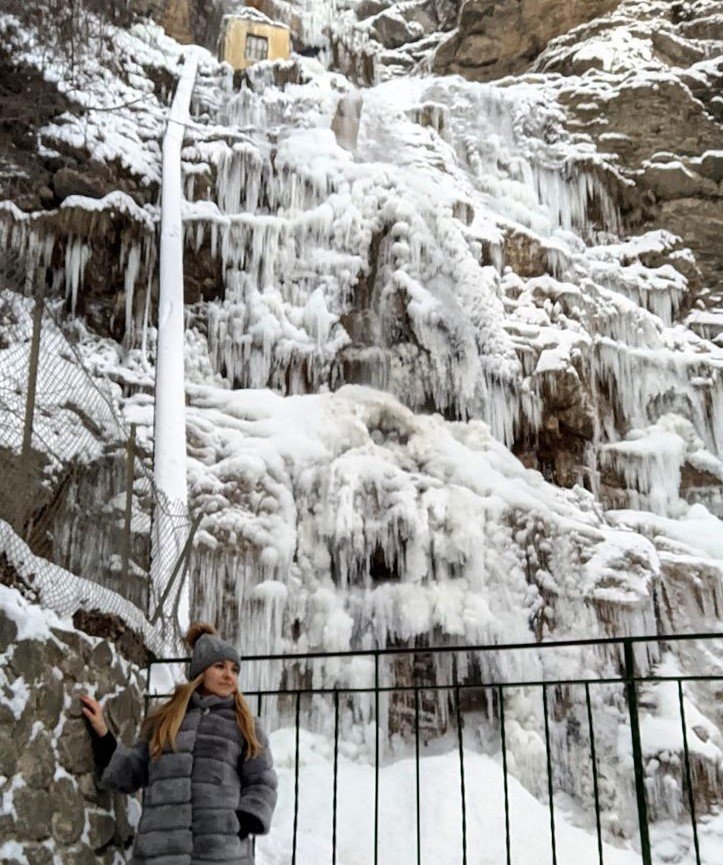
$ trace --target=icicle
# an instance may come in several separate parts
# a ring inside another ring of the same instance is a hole
[[[218,247],[218,228],[215,222],[211,226],[211,232],[210,253],[212,258],[215,259],[217,255]]]
[[[91,248],[78,238],[70,238],[66,247],[65,268],[66,298],[70,297],[71,307],[71,315],[75,314],[78,292],[83,284],[85,268],[91,256]]]
[[[138,242],[132,242],[129,247],[127,253],[127,259],[125,263],[124,284],[125,306],[125,327],[124,342],[128,347],[133,344],[135,333],[134,334],[133,305],[135,284],[140,270],[141,258],[141,244]]]
[[[720,425],[715,426],[721,415],[723,400],[723,377],[717,369],[707,368],[704,356],[665,349],[651,349],[631,347],[600,336],[596,343],[596,353],[594,359],[594,373],[608,389],[608,397],[617,410],[617,414],[630,427],[644,427],[661,415],[676,410],[689,417],[698,434],[714,453],[721,453],[723,438]]]

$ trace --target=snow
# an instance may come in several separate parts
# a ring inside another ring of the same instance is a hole
[[[538,473],[524,468],[491,434],[485,423],[447,424],[438,416],[415,415],[390,396],[366,388],[346,386],[335,393],[282,398],[267,391],[224,391],[189,384],[188,433],[194,448],[189,463],[191,509],[203,515],[198,536],[197,568],[205,590],[200,613],[211,618],[223,616],[224,600],[217,592],[218,574],[233,566],[229,550],[245,549],[244,577],[234,584],[241,615],[238,632],[243,650],[255,652],[281,651],[283,618],[301,615],[307,622],[302,631],[306,648],[351,648],[350,638],[373,645],[434,635],[438,628],[455,639],[472,643],[505,642],[528,635],[527,532],[535,529],[560,542],[546,576],[557,594],[555,634],[580,632],[580,619],[566,615],[584,598],[616,605],[619,629],[633,633],[651,628],[650,583],[660,572],[655,546],[634,532],[613,530],[587,504],[582,490],[564,492],[544,482]],[[374,557],[390,570],[390,581],[375,583],[369,573]],[[261,611],[246,614],[245,597],[261,601]],[[319,626],[302,611],[319,609]],[[598,630],[592,607],[587,633]],[[519,534],[507,529],[510,520],[519,524]]]
[[[648,513],[629,510],[609,511],[608,516],[612,520],[644,532],[648,527],[665,536],[679,541],[694,550],[701,552],[719,562],[723,561],[723,521],[712,515],[703,504],[693,504],[682,519],[673,519]]]
[[[76,358],[70,353],[69,344],[48,315],[43,321],[37,379],[37,395],[33,443],[42,447],[47,456],[42,478],[49,480],[70,460],[89,461],[97,456],[102,446],[97,438],[89,434],[85,421],[91,418],[94,425],[109,436],[113,433],[106,399],[111,405],[116,395],[108,382],[98,384],[97,390],[88,382],[79,383]],[[11,341],[0,349],[0,364],[2,388],[0,443],[14,453],[21,454],[28,361],[31,348],[32,320],[32,301],[6,290],[0,293]],[[76,381],[74,392],[70,394],[58,383]]]
[[[541,243],[560,282],[547,278],[548,293],[575,285],[581,300],[550,328],[576,330],[595,377],[604,381],[614,401],[631,393],[627,378],[643,379],[645,404],[672,388],[684,388],[693,405],[695,427],[710,445],[720,446],[716,420],[721,400],[720,358],[702,341],[693,347],[688,364],[675,354],[665,328],[672,324],[688,284],[671,262],[649,268],[638,259],[646,254],[685,255],[671,235],[655,231],[643,239],[585,247],[573,231],[587,232],[587,206],[594,199],[605,215],[607,239],[618,223],[605,178],[625,183],[591,148],[567,140],[559,129],[543,143],[536,130],[560,123],[559,112],[542,87],[511,83],[503,88],[451,79],[416,78],[390,81],[365,91],[355,158],[337,145],[328,127],[338,100],[335,90],[349,90],[349,83],[301,57],[298,62],[307,80],[277,90],[261,74],[253,88],[228,97],[227,117],[245,128],[244,140],[227,144],[198,130],[194,144],[183,151],[186,165],[211,166],[212,200],[195,202],[185,210],[187,244],[197,252],[210,242],[211,255],[221,258],[226,296],[207,305],[208,338],[212,365],[234,386],[271,387],[289,393],[339,386],[347,363],[360,363],[375,386],[392,391],[414,409],[430,404],[449,415],[483,417],[506,443],[541,424],[538,384],[522,375],[509,330],[529,309],[507,301],[500,275],[504,232],[514,227]],[[387,282],[358,347],[342,316],[354,307],[354,286],[360,275],[377,272]],[[390,340],[398,307],[406,308],[412,333],[399,345]],[[713,409],[693,380],[693,368],[709,364]],[[307,303],[323,294],[328,326],[319,331]],[[430,105],[443,117],[443,133],[417,122]],[[472,224],[463,229],[453,213],[461,200],[472,203]],[[371,239],[380,232],[380,218],[391,232],[374,261]],[[630,346],[661,348],[654,357],[630,356]],[[274,130],[273,169],[265,129]],[[644,366],[669,368],[664,380]],[[620,413],[633,417],[632,394]],[[486,247],[493,266],[479,266]],[[616,293],[632,301],[623,307]]]
[[[576,63],[587,61],[592,68],[598,68],[605,72],[611,73],[628,71],[632,67],[637,68],[651,62],[653,58],[652,47],[648,41],[634,36],[626,29],[622,27],[607,31],[598,38],[589,39],[574,53],[573,58]]]
[[[29,865],[28,860],[23,851],[23,845],[13,840],[6,840],[0,847],[0,856],[4,860],[21,863],[21,865]]]
[[[15,623],[17,628],[17,641],[29,639],[33,640],[44,640],[51,639],[50,627],[64,630],[74,630],[70,618],[61,618],[51,609],[43,608],[24,599],[17,591],[6,586],[0,584],[0,610]]]
[[[535,368],[535,374],[541,374],[547,372],[555,372],[561,370],[567,369],[569,365],[569,353],[563,347],[557,347],[553,349],[544,349],[541,353]]]
[[[677,682],[666,682],[648,686],[646,698],[656,701],[656,714],[646,714],[641,724],[641,737],[646,753],[653,754],[672,750],[682,754],[683,748],[683,732],[681,723]],[[686,731],[689,750],[693,758],[698,757],[708,758],[715,764],[723,759],[722,740],[719,732],[714,724],[697,710],[695,706],[684,693],[684,706],[686,721]],[[679,663],[673,658],[669,657],[659,666],[657,673],[662,676],[678,676],[682,674]]]
[[[78,195],[71,195],[65,198],[61,204],[60,209],[78,208],[90,212],[100,212],[110,210],[124,215],[136,222],[144,229],[151,232],[155,230],[155,220],[148,210],[139,206],[129,195],[119,190],[115,190],[99,199]]]
[[[2,702],[12,713],[16,720],[20,720],[31,694],[29,686],[25,683],[22,677],[18,677],[9,684],[4,674],[0,672],[0,681],[3,686],[3,692]]]
[[[15,59],[36,67],[46,80],[54,82],[70,101],[86,108],[83,114],[68,111],[40,131],[40,141],[51,148],[88,150],[94,159],[108,164],[116,161],[147,185],[160,182],[158,151],[147,143],[153,139],[158,140],[165,112],[148,77],[143,72],[142,64],[147,68],[160,67],[173,73],[180,47],[164,35],[161,28],[150,23],[136,26],[129,31],[98,32],[87,55],[82,55],[72,75],[60,59],[49,56],[34,32],[19,30],[19,22],[5,15],[5,36],[12,41]],[[110,71],[111,61],[125,74]],[[112,45],[107,38],[112,32]]]
[[[283,23],[272,19],[262,12],[251,7],[245,8],[241,7],[230,13],[226,14],[223,19],[224,26],[229,21],[234,19],[249,20],[256,23],[276,26],[287,27]]]

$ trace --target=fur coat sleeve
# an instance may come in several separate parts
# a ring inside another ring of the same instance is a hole
[[[149,756],[148,745],[146,741],[138,739],[131,748],[118,741],[108,764],[102,772],[99,781],[99,786],[106,789],[123,793],[131,794],[148,785],[148,770]]]
[[[263,749],[256,757],[246,760],[242,754],[239,766],[240,792],[238,810],[243,818],[244,824],[252,834],[266,834],[270,831],[271,819],[277,802],[277,778],[269,745],[268,737],[259,720],[255,719],[256,735]]]

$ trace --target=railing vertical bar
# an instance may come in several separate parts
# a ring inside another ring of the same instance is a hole
[[[498,685],[497,689],[498,695],[501,735],[501,745],[503,769],[504,802],[505,810],[505,833],[506,855],[506,865],[511,865],[511,843],[509,809],[509,793],[506,739],[505,716],[504,695],[502,686]]]
[[[259,692],[257,696],[257,716],[261,719],[263,708],[263,693]],[[255,846],[257,837],[253,836],[252,841],[252,858],[255,858],[256,847]]]
[[[694,796],[686,725],[682,682],[679,678],[678,683],[678,693],[683,737],[684,751],[684,761],[686,777],[686,781],[694,844],[696,865],[701,865]]]
[[[420,787],[420,699],[419,688],[415,687],[414,695],[415,701],[415,760],[416,782],[416,831],[417,853],[417,865],[421,865],[421,810]]]
[[[596,752],[593,719],[591,700],[590,695],[589,684],[585,683],[585,688],[587,712],[590,737],[590,744],[593,784],[597,840],[599,865],[604,865],[603,858],[603,849],[601,825],[601,820]]]
[[[152,666],[149,658],[147,662],[146,673],[146,692],[144,695],[144,708],[143,721],[148,717],[150,700],[151,700],[150,688],[151,680],[151,670]],[[141,788],[141,806],[145,807],[147,785]]]
[[[338,757],[339,735],[339,693],[336,689],[334,692],[334,750],[333,773],[332,836],[332,865],[336,865],[337,857],[337,817],[338,795]]]
[[[547,689],[543,683],[542,689],[544,713],[546,750],[548,785],[548,793],[550,816],[551,846],[552,856],[552,865],[557,865],[556,837],[555,830],[554,805],[554,791],[550,742],[549,719]]]
[[[635,673],[634,662],[633,641],[626,637],[623,641],[624,653],[624,666],[631,732],[640,840],[642,861],[644,865],[652,865],[645,786],[643,761],[640,734],[636,685],[634,678]]]
[[[380,759],[380,732],[379,715],[380,711],[379,704],[380,703],[379,680],[379,651],[374,653],[375,695],[375,769],[374,792],[374,852],[373,857],[374,865],[378,865],[379,833],[379,781]]]
[[[456,706],[458,746],[460,769],[461,816],[462,830],[462,864],[467,865],[466,809],[466,798],[463,745],[463,727],[457,665],[457,656],[453,654],[452,663],[452,669]]]
[[[299,742],[300,720],[300,706],[301,692],[297,691],[296,696],[295,719],[295,756],[294,779],[294,809],[293,828],[292,851],[292,865],[296,865],[297,847],[298,819],[299,789]]]

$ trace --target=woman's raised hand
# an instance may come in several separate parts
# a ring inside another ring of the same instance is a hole
[[[86,694],[81,693],[79,696],[83,704],[82,709],[83,713],[90,723],[94,730],[99,736],[103,736],[109,731],[103,715],[103,709],[98,701]]]

